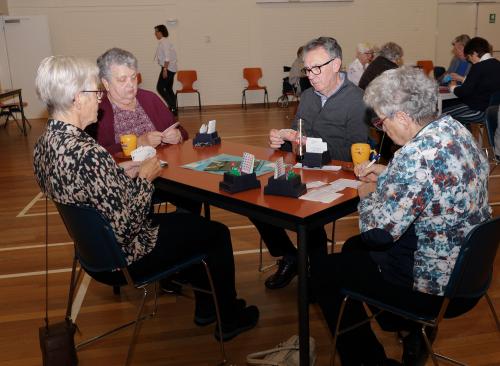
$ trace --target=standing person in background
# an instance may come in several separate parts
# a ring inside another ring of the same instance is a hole
[[[360,79],[369,64],[373,60],[374,54],[374,47],[367,43],[359,43],[357,46],[357,51],[355,60],[349,65],[347,75],[349,80],[356,85],[358,85]]]
[[[175,73],[177,72],[177,57],[176,52],[172,44],[168,39],[169,34],[166,27],[164,24],[155,26],[155,37],[159,40],[155,56],[155,60],[160,64],[161,68],[157,84],[157,90],[168,105],[173,114],[177,116],[176,103],[176,97],[173,91],[173,85]]]

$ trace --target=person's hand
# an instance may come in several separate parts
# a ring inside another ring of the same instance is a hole
[[[282,130],[272,129],[269,134],[269,143],[270,147],[275,149],[279,149],[284,142],[287,141],[295,141],[297,134],[297,132],[293,130],[289,129],[290,130]]]
[[[161,142],[169,144],[177,144],[182,142],[183,140],[181,132],[178,128],[172,128],[164,131],[162,134]]]
[[[368,196],[368,195],[376,190],[376,183],[370,182],[368,183],[362,183],[358,188],[358,194],[361,199],[362,199]]]
[[[161,169],[160,163],[157,157],[155,156],[141,162],[139,169],[138,175],[140,178],[144,178],[151,182],[160,175]]]
[[[137,145],[140,146],[151,146],[155,148],[162,142],[162,133],[158,131],[153,131],[144,134],[138,137]]]
[[[460,75],[456,73],[450,73],[450,75],[451,79],[455,81],[460,82],[462,83],[465,79],[465,77]]]
[[[131,178],[136,178],[139,172],[139,168],[141,164],[141,162],[133,161],[126,161],[118,164],[118,165],[124,169],[126,174]]]
[[[378,176],[386,169],[385,165],[378,164],[374,164],[369,167],[370,161],[367,161],[362,163],[355,166],[354,171],[355,175],[363,182],[377,182]]]
[[[162,78],[165,79],[167,78],[168,72],[167,68],[164,67],[162,70]]]
[[[449,88],[450,92],[453,92],[454,90],[457,86],[457,82],[454,80],[452,80],[449,84]]]

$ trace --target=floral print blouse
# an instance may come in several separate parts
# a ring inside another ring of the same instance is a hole
[[[117,165],[109,153],[84,131],[72,125],[56,120],[49,120],[46,130],[40,137],[35,145],[34,152],[34,165],[35,177],[42,191],[52,200],[62,203],[94,207],[109,221],[120,244],[128,264],[138,260],[153,249],[156,243],[158,235],[158,227],[154,226],[148,218],[150,207],[151,198],[154,188],[150,182],[142,178],[133,179],[126,175],[124,169]]]
[[[389,233],[395,242],[410,230],[416,238],[415,251],[410,254],[414,257],[410,261],[397,255],[390,256],[384,264],[394,278],[398,276],[403,263],[408,267],[414,290],[434,295],[443,295],[462,243],[469,231],[476,225],[490,218],[492,210],[488,204],[488,162],[467,129],[449,116],[444,116],[427,125],[411,140],[398,151],[386,169],[378,178],[376,190],[360,201],[359,207],[360,219],[360,229],[363,234],[372,229],[382,229]]]

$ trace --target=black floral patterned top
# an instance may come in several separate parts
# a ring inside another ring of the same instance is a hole
[[[44,193],[54,201],[62,203],[94,207],[110,222],[118,241],[121,245],[128,264],[138,260],[153,249],[156,243],[158,235],[158,227],[154,226],[148,217],[151,199],[154,188],[150,182],[142,178],[133,179],[127,176],[123,168],[117,165],[110,154],[84,131],[75,126],[56,120],[49,120],[46,130],[40,137],[35,145],[34,152],[34,169],[37,182]]]

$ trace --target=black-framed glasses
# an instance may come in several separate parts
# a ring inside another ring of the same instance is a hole
[[[387,117],[383,117],[385,118],[377,118],[373,120],[372,121],[373,126],[377,129],[379,130],[383,130],[383,124]]]
[[[104,92],[103,90],[83,90],[80,92],[85,93],[96,93],[96,96],[98,100],[102,99]]]
[[[321,73],[321,69],[322,67],[327,65],[337,58],[333,58],[321,65],[311,67],[311,68],[304,67],[301,71],[305,74],[307,75],[307,73],[311,73],[314,75],[318,75]]]

